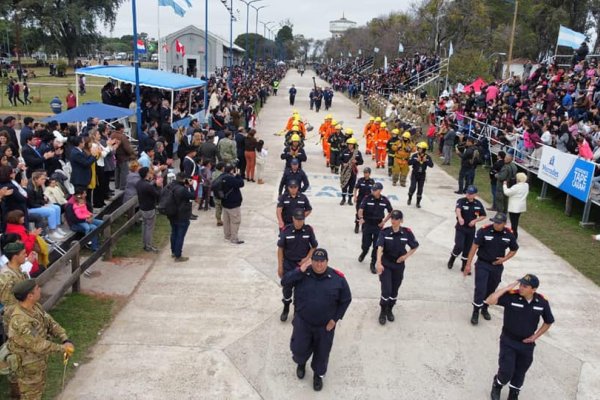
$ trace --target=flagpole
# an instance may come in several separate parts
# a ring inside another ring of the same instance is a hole
[[[514,12],[512,29],[509,47],[508,60],[507,65],[507,69],[505,74],[505,78],[509,78],[510,76],[510,70],[512,62],[512,58],[514,41],[516,26],[518,10],[519,0],[515,0],[515,7]]]
[[[136,0],[132,0],[133,31],[134,62],[135,78],[135,85],[136,107],[136,138],[138,138],[141,130],[142,122],[141,116],[140,97],[139,67],[138,46],[137,18],[136,8]]]
[[[206,82],[204,92],[204,122],[207,123],[208,121],[208,84],[209,80],[208,57],[208,11],[209,13],[208,6],[208,0],[205,0],[205,42],[204,46],[205,46],[204,52],[205,51],[204,59],[205,63],[205,80]]]
[[[162,50],[160,36],[160,5],[158,5],[157,8],[157,26],[158,34],[157,32],[158,37],[157,41],[158,41],[157,47],[158,57],[158,70],[161,70]]]

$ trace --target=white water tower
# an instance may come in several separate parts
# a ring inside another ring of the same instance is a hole
[[[356,22],[346,19],[344,14],[341,19],[332,21],[329,22],[330,27],[330,31],[333,38],[340,38],[343,34],[345,32],[349,29],[354,28],[358,25]]]

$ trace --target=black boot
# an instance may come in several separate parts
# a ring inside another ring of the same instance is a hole
[[[481,314],[485,320],[489,321],[490,319],[491,321],[491,316],[489,313],[488,309],[488,305],[486,304],[485,303],[481,310]]]
[[[416,207],[419,208],[421,208],[420,202],[421,204],[421,198],[423,197],[418,196],[417,199]]]
[[[385,325],[385,324],[387,320],[387,311],[388,307],[383,305],[381,305],[381,310],[378,318],[379,322],[381,325]]]
[[[448,261],[447,265],[448,269],[452,269],[453,267],[454,262],[456,258],[455,256],[451,254],[451,255]]]
[[[386,315],[388,321],[393,322],[395,319],[395,317],[393,313],[392,312],[393,305],[388,305]]]
[[[520,391],[521,390],[510,387],[509,390],[509,394],[507,398],[507,400],[518,400]]]
[[[501,391],[502,389],[502,385],[499,384],[497,380],[497,376],[495,376],[493,382],[491,393],[490,398],[491,396],[491,400],[500,400]]]
[[[412,199],[412,195],[410,194],[409,193],[407,201],[407,205],[411,205]]]
[[[370,271],[374,274],[378,273],[377,272],[375,265],[375,263],[373,260],[370,265]]]
[[[322,390],[323,386],[323,382],[322,378],[318,375],[315,374],[313,380],[313,387],[314,391],[318,391]]]
[[[305,376],[305,368],[306,364],[298,364],[296,372],[297,376],[299,379],[303,379]]]
[[[355,223],[354,233],[357,234],[359,233],[359,224],[360,223],[356,222]]]
[[[471,324],[473,325],[477,325],[479,320],[479,308],[474,306],[471,319]]]
[[[359,263],[360,262],[362,262],[366,256],[367,255],[367,251],[362,251],[358,258]]]
[[[342,200],[340,201],[340,205],[344,205],[346,202],[346,197],[344,196],[342,196]]]
[[[280,316],[280,321],[284,322],[287,321],[288,315],[289,315],[290,303],[286,302],[284,302],[284,307],[282,312]]]
[[[348,204],[350,206],[354,205],[352,198],[353,197],[349,197],[347,205]]]

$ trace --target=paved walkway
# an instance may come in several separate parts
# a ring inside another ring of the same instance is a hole
[[[492,308],[493,320],[473,327],[469,324],[473,280],[464,278],[456,269],[449,271],[445,265],[453,241],[454,180],[437,167],[429,173],[422,210],[406,206],[406,188],[393,187],[383,172],[376,171],[395,207],[405,211],[405,223],[413,229],[422,246],[408,263],[394,322],[381,327],[377,322],[379,290],[378,278],[369,272],[368,263],[357,263],[361,238],[353,233],[353,207],[339,206],[339,181],[328,172],[315,138],[307,141],[308,162],[305,166],[311,181],[310,197],[315,210],[307,221],[314,227],[320,244],[329,250],[331,265],[344,271],[355,297],[344,319],[338,326],[323,393],[314,394],[310,372],[303,382],[297,379],[289,350],[291,323],[280,323],[281,295],[276,274],[276,190],[283,164],[279,159],[283,138],[272,135],[281,129],[291,112],[285,89],[294,82],[298,88],[297,108],[317,129],[325,113],[308,112],[308,92],[313,82],[310,71],[302,79],[294,70],[283,80],[279,97],[270,98],[258,122],[258,133],[266,142],[270,152],[265,185],[250,184],[244,190],[243,218],[240,236],[247,243],[237,247],[224,242],[211,214],[204,214],[189,228],[184,253],[192,258],[187,264],[172,265],[168,250],[164,251],[93,351],[90,362],[80,367],[75,378],[68,385],[61,399],[361,399],[488,399],[491,380],[497,367],[498,341],[501,324],[501,308]],[[550,297],[557,323],[538,343],[535,362],[529,373],[522,395],[523,399],[598,399],[600,368],[600,289],[525,232],[521,232],[519,254],[507,264],[504,280],[509,282],[529,271],[538,274],[543,282],[540,291]],[[357,121],[355,105],[336,93],[333,114],[360,133],[368,115]]]

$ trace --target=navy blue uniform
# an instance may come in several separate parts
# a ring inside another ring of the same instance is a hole
[[[380,229],[379,225],[385,217],[386,209],[389,214],[393,209],[391,203],[385,196],[381,195],[379,199],[377,199],[371,194],[363,199],[359,208],[363,210],[363,215],[364,223],[362,227],[362,253],[367,254],[372,245],[371,262],[374,265],[376,261],[376,248],[375,244],[381,229]]]
[[[417,203],[420,203],[422,196],[425,181],[426,177],[426,171],[428,167],[432,169],[434,165],[430,156],[427,154],[416,153],[412,155],[408,161],[408,163],[412,168],[411,179],[411,183],[409,189],[408,196],[411,197],[414,195],[415,191],[417,192]]]
[[[302,209],[305,211],[311,211],[312,207],[306,195],[299,193],[294,197],[289,194],[290,193],[285,193],[278,198],[278,202],[277,207],[282,209],[282,219],[286,225],[293,223],[293,216],[294,210],[298,209]]]
[[[462,260],[466,262],[476,231],[476,226],[470,227],[468,223],[482,216],[487,216],[485,208],[479,200],[475,199],[471,202],[465,197],[464,197],[457,200],[455,209],[459,209],[464,222],[462,226],[458,223],[458,217],[455,227],[455,232],[454,247],[452,251],[452,256],[457,257],[462,253]]]
[[[294,180],[299,183],[299,188],[300,192],[304,193],[308,189],[309,185],[309,181],[307,175],[303,170],[299,169],[296,171],[294,171],[290,168],[286,168],[284,172],[280,182],[278,191],[279,195],[283,194],[285,189],[290,181]]]
[[[295,288],[295,313],[293,323],[293,330],[290,345],[294,361],[298,364],[305,364],[312,354],[311,367],[316,375],[323,376],[327,370],[328,361],[333,341],[335,330],[327,331],[326,326],[330,320],[337,322],[342,319],[352,299],[350,289],[346,280],[342,273],[328,267],[324,274],[317,274],[309,267],[304,273],[298,268],[286,273],[281,282],[282,286],[291,286]]]
[[[516,240],[515,236],[509,228],[505,228],[501,231],[496,231],[492,225],[488,225],[479,229],[476,234],[474,240],[474,244],[478,245],[477,260],[475,263],[475,284],[473,304],[475,307],[480,308],[484,306],[484,300],[497,289],[502,277],[503,265],[493,265],[497,258],[504,257],[508,248],[511,251],[517,251],[519,247]]]
[[[374,179],[370,178],[367,179],[363,177],[359,178],[354,188],[357,189],[357,197],[355,205],[356,209],[355,219],[355,223],[359,223],[358,214],[358,210],[363,200],[367,195],[371,194],[371,188],[375,183]]]
[[[280,232],[277,246],[283,249],[283,264],[284,274],[299,267],[299,262],[308,255],[310,249],[319,246],[315,236],[314,231],[310,225],[305,224],[300,230],[296,230],[294,225],[288,225]],[[293,287],[289,285],[282,287],[283,297],[283,302],[289,304],[292,300]]]
[[[392,227],[388,227],[380,231],[377,241],[377,247],[383,248],[382,263],[384,268],[383,272],[379,277],[381,285],[381,294],[380,305],[386,307],[392,307],[396,304],[399,288],[401,285],[403,278],[405,266],[404,262],[397,263],[398,258],[407,253],[407,246],[411,249],[417,248],[419,244],[410,228],[402,227],[395,233]]]
[[[531,302],[520,296],[518,290],[513,290],[499,297],[498,304],[504,308],[504,319],[502,331],[500,338],[499,367],[496,379],[500,385],[510,384],[511,388],[520,390],[523,384],[526,373],[533,361],[533,354],[536,343],[523,343],[523,340],[531,336],[537,331],[540,318],[547,324],[551,324],[555,322],[548,300],[541,294],[535,292]]]
[[[307,158],[304,148],[300,146],[294,148],[290,145],[287,145],[280,156],[281,159],[286,161],[285,167],[286,169],[291,168],[291,162],[295,157],[299,162],[299,166],[301,169],[302,162],[306,162]]]
[[[297,93],[297,89],[294,87],[293,87],[289,89],[289,101],[291,106],[293,106],[295,102],[295,98]]]

